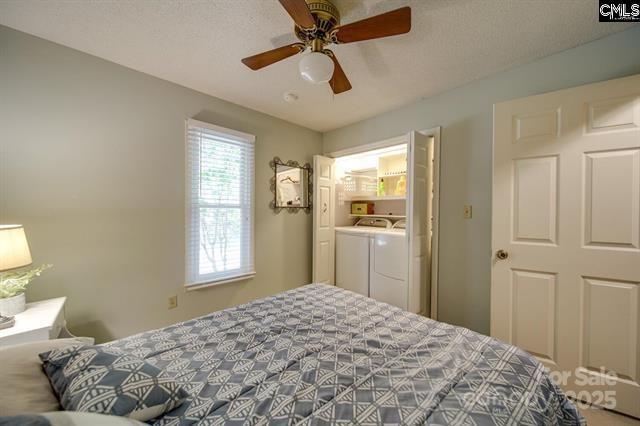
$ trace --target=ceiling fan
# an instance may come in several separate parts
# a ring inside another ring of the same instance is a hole
[[[404,7],[365,19],[341,26],[339,10],[328,0],[278,0],[294,21],[294,34],[301,41],[242,59],[243,63],[252,70],[257,70],[302,52],[310,50],[299,62],[299,70],[302,77],[312,83],[329,83],[334,93],[338,94],[350,90],[352,87],[334,53],[324,47],[331,44],[348,43],[385,37],[407,33],[411,28],[411,7]]]

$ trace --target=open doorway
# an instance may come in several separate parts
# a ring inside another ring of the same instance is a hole
[[[435,128],[328,154],[315,157],[314,204],[314,252],[313,257],[314,281],[331,283],[416,313],[437,318],[437,270],[439,191],[439,158],[440,128]]]

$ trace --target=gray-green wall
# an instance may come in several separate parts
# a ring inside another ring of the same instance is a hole
[[[0,26],[0,223],[24,223],[35,264],[50,263],[56,265],[28,287],[27,299],[37,300],[64,295],[68,297],[67,317],[72,333],[93,336],[102,341],[170,324],[311,282],[311,215],[275,214],[268,208],[270,170],[268,163],[273,156],[306,162],[321,151],[321,134],[56,44]],[[256,276],[253,280],[184,293],[184,120],[190,117],[256,135]],[[167,297],[178,294],[178,309],[167,310]],[[210,78],[217,78],[213,68]]]
[[[439,320],[467,327],[485,333],[489,333],[491,232],[492,116],[492,105],[496,102],[629,75],[640,73],[640,25],[631,29],[585,45],[471,83],[464,86],[331,132],[323,134],[323,151],[330,152],[391,137],[410,131],[442,126],[439,291]],[[464,204],[473,204],[473,219],[463,220]]]

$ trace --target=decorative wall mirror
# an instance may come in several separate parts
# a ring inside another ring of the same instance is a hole
[[[296,213],[303,209],[308,214],[311,210],[311,196],[312,188],[311,179],[312,169],[309,163],[306,163],[301,167],[297,161],[290,161],[284,162],[277,156],[269,163],[275,175],[271,179],[271,190],[273,194],[273,199],[270,203],[271,208],[278,214],[282,209],[286,209],[291,213]]]

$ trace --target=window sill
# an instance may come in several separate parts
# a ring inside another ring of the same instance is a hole
[[[255,271],[251,273],[245,274],[238,276],[219,280],[209,281],[187,284],[184,285],[186,291],[194,291],[225,284],[252,279],[256,275]]]

